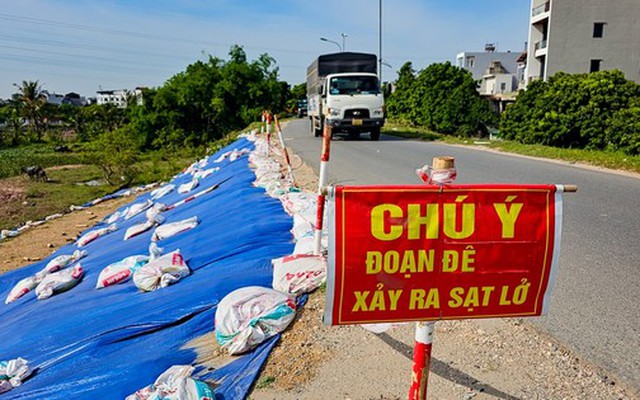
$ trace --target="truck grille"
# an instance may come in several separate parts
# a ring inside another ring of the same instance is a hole
[[[369,118],[369,110],[367,109],[349,109],[345,111],[344,119],[350,118],[361,119]]]

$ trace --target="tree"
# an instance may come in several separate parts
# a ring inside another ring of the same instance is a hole
[[[412,90],[415,80],[415,72],[411,62],[406,62],[400,69],[398,72],[398,78],[395,87],[395,91],[391,94],[386,102],[388,112],[396,119],[407,122],[412,120],[411,112],[414,108],[416,104],[412,104]]]
[[[127,115],[135,129],[144,140],[146,146],[156,147],[179,146],[198,146],[223,137],[231,131],[242,128],[259,118],[261,110],[268,109],[275,113],[284,109],[288,94],[287,83],[278,81],[278,70],[273,59],[264,53],[256,61],[249,62],[242,47],[234,46],[229,51],[229,62],[211,56],[207,61],[198,61],[188,66],[186,70],[173,76],[161,88],[143,93],[144,104],[127,111]]]
[[[12,147],[20,144],[24,137],[24,125],[17,108],[13,105],[7,105],[7,106],[0,108],[0,122],[6,123],[6,127],[4,129],[2,137],[0,137],[0,144],[5,143]]]
[[[19,99],[19,107],[21,115],[26,119],[30,130],[35,134],[36,140],[41,141],[46,125],[46,116],[44,112],[44,108],[47,103],[46,98],[38,81],[22,81],[22,85],[14,84],[18,90],[20,96]]]
[[[135,134],[130,126],[126,126],[121,128],[102,133],[88,148],[92,151],[88,161],[93,164],[97,165],[101,168],[105,178],[110,185],[119,185],[123,187],[128,186],[133,180],[138,172],[133,165],[139,160],[140,152],[140,145],[136,138]]]
[[[411,63],[405,63],[399,72],[399,77],[395,92],[390,97],[388,107],[390,116],[406,121],[414,125],[422,126],[435,131],[447,134],[472,135],[482,124],[489,125],[497,124],[498,118],[497,114],[491,110],[489,103],[480,97],[476,89],[476,84],[469,72],[445,62],[433,64],[422,70],[415,77]]]
[[[589,74],[573,74],[559,73],[550,78],[547,82],[535,81],[528,86],[526,91],[520,93],[515,103],[507,108],[501,122],[501,132],[505,138],[528,144],[540,144],[568,148],[609,149],[623,149],[633,152],[635,140],[633,118],[637,116],[636,105],[640,96],[640,85],[626,79],[621,71],[602,71]]]

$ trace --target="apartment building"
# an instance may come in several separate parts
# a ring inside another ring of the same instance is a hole
[[[628,79],[640,82],[640,0],[532,0],[527,57],[526,76],[527,83],[537,79],[546,79],[558,72],[577,73],[585,73],[605,70],[620,69]]]

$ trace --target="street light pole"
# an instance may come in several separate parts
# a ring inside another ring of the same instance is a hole
[[[321,36],[320,40],[323,41],[332,43],[338,46],[339,49],[341,53],[343,50],[342,46],[338,42],[322,37]]]
[[[379,46],[378,50],[379,68],[378,74],[379,76],[380,85],[382,85],[382,0],[379,0]]]
[[[344,33],[341,33],[342,39],[342,51],[346,51],[346,47],[345,38],[348,36]]]

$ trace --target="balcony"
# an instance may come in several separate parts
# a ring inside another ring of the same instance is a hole
[[[532,17],[535,17],[549,11],[550,9],[550,1],[548,1],[543,4],[532,9]]]
[[[532,9],[532,13],[531,24],[535,24],[549,18],[550,12],[549,14],[550,8],[550,1],[547,1],[547,2],[543,4]]]
[[[535,43],[534,47],[536,52],[539,50],[542,50],[547,48],[547,40],[545,39]]]

